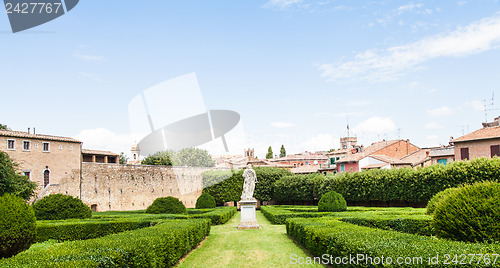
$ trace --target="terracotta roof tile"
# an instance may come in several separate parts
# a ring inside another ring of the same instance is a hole
[[[82,154],[95,155],[104,155],[113,156],[117,156],[120,155],[109,151],[92,150],[88,149],[87,149],[82,149]]]
[[[12,137],[21,138],[25,138],[42,140],[59,141],[66,142],[79,143],[83,143],[73,138],[57,136],[38,134],[33,134],[25,132],[17,131],[0,130],[0,136]]]
[[[496,126],[498,127],[489,127],[480,129],[466,135],[460,137],[456,139],[452,140],[452,142],[461,142],[477,140],[500,138],[500,126]]]

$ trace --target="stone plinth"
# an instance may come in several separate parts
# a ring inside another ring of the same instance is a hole
[[[257,201],[255,200],[251,200],[249,201],[240,201],[239,204],[241,208],[241,218],[240,222],[238,226],[238,229],[261,229],[261,228],[258,224],[256,218],[256,209]]]

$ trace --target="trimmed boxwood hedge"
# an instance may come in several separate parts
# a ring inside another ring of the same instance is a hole
[[[360,226],[340,221],[334,218],[324,217],[326,218],[306,219],[295,218],[286,220],[287,233],[305,247],[315,256],[322,257],[324,253],[332,257],[334,261],[341,261],[345,256],[348,263],[350,255],[356,258],[359,254],[366,258],[379,259],[383,256],[387,260],[391,257],[392,265],[396,266],[398,260],[403,262],[409,260],[413,263],[400,265],[410,267],[449,267],[454,265],[463,266],[453,262],[453,259],[456,255],[459,263],[465,255],[467,267],[491,267],[493,261],[500,251],[500,244],[494,244],[468,243],[438,239],[432,237],[415,235]],[[367,265],[364,262],[346,265],[350,267],[365,266],[383,266],[381,265]],[[438,264],[429,263],[429,259],[438,256]],[[489,254],[489,262],[483,258],[485,254]],[[470,263],[471,256],[475,256],[474,262]],[[479,261],[480,253],[483,259]],[[499,264],[497,259],[495,266]],[[447,259],[449,264],[444,263]]]
[[[321,212],[336,212],[345,211],[347,208],[347,204],[345,200],[342,195],[336,192],[332,191],[329,192],[323,195],[318,203],[318,211]]]
[[[146,213],[157,214],[163,213],[172,214],[187,214],[187,211],[185,205],[177,198],[170,196],[166,196],[168,197],[162,197],[155,199],[151,205],[146,209]]]
[[[198,209],[210,208],[214,208],[216,207],[216,203],[214,197],[207,193],[204,193],[198,197],[195,207]]]
[[[184,255],[199,244],[210,233],[210,219],[190,219],[188,220],[166,220],[152,227],[119,233],[100,238],[81,241],[70,241],[51,245],[31,251],[26,251],[12,258],[0,260],[0,266],[13,267],[137,267],[172,267]]]
[[[86,205],[79,199],[72,196],[60,194],[52,194],[42,198],[42,199],[33,204],[33,208],[35,212],[36,218],[39,220],[52,220],[77,219],[91,218],[92,212],[90,208]]]
[[[189,216],[192,218],[209,218],[211,221],[212,225],[218,225],[223,224],[229,221],[235,214],[238,208],[234,207],[218,207],[214,209],[204,209],[188,210]]]

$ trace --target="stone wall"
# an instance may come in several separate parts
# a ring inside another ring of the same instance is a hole
[[[210,168],[188,167],[168,167],[162,166],[128,165],[96,163],[82,163],[82,167],[81,174],[82,178],[80,182],[80,174],[75,172],[60,183],[58,191],[61,193],[77,196],[81,196],[82,201],[96,211],[104,211],[113,210],[117,211],[146,209],[157,197],[173,196],[180,199],[188,207],[195,207],[196,200],[201,194],[203,188],[202,173]],[[81,182],[81,194],[80,191],[80,184]]]

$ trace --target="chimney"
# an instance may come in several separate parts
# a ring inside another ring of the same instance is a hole
[[[33,130],[33,134],[36,134],[36,131],[34,127]]]
[[[28,134],[30,134],[30,128],[28,128]]]

